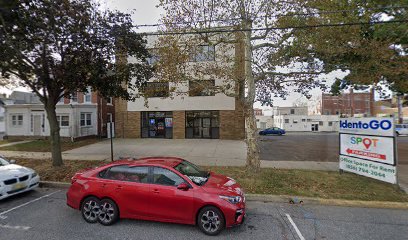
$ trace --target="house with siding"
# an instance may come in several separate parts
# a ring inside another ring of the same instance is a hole
[[[102,97],[96,92],[93,92],[89,87],[88,92],[84,93],[78,92],[74,94],[69,98],[62,98],[56,107],[57,118],[60,128],[60,134],[62,138],[76,139],[80,138],[96,136],[107,137],[107,122],[114,122],[114,104],[112,98],[106,99]],[[37,96],[33,93],[15,91],[10,95],[9,100],[10,103],[5,105],[5,138],[45,138],[49,136],[50,130],[45,109]]]

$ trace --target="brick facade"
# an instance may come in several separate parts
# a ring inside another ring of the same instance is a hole
[[[244,139],[245,137],[245,120],[243,110],[243,108],[239,106],[239,102],[237,100],[236,105],[236,110],[222,111],[220,111],[220,139],[239,140]]]
[[[333,96],[330,94],[322,94],[322,115],[342,115],[353,116],[356,114],[363,114],[369,116],[374,116],[375,112],[374,91],[373,88],[370,92],[366,93],[356,93],[352,90],[348,93],[344,93],[337,96]]]
[[[184,139],[185,137],[185,111],[173,111],[173,138],[176,139]]]

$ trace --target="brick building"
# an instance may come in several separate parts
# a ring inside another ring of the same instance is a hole
[[[159,82],[149,81],[145,87],[160,90],[149,97],[147,107],[145,104],[145,100],[142,96],[134,101],[126,101],[119,99],[115,100],[116,113],[115,132],[116,137],[131,138],[157,138],[180,139],[200,138],[213,139],[243,139],[245,136],[245,121],[242,108],[237,98],[233,96],[228,96],[223,93],[215,93],[205,90],[193,93],[189,90],[195,83],[191,81],[185,81],[176,84],[165,82]],[[218,46],[199,45],[207,53],[195,57],[195,64],[206,64],[204,63],[219,60],[214,53],[218,50]],[[233,45],[233,50],[228,54],[232,54],[238,67],[235,74],[241,76],[243,68],[242,44],[238,43]],[[204,80],[206,85],[210,85],[214,87],[225,85],[225,80],[221,79],[212,79],[210,80]],[[170,92],[170,88],[175,88],[180,92],[189,92],[189,95],[178,95]],[[148,45],[153,46],[154,38],[148,38]],[[149,62],[155,62],[153,57]],[[239,88],[236,84],[235,91]]]
[[[362,116],[370,116],[374,115],[375,110],[374,93],[374,89],[372,89],[368,92],[360,93],[355,93],[352,88],[349,93],[343,93],[337,96],[332,95],[323,93],[322,96],[322,115],[336,115],[353,116],[357,115]]]

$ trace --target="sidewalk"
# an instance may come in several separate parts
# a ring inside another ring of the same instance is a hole
[[[174,139],[170,140],[166,139],[114,139],[114,160],[123,157],[130,157],[137,158],[155,156],[171,156],[183,158],[192,162],[198,165],[207,166],[245,166],[246,158],[246,147],[244,141],[222,140],[212,140],[198,139],[180,140]],[[110,141],[108,140],[63,152],[63,160],[110,160]],[[291,169],[338,171],[338,162],[295,161],[261,161],[261,167],[266,168]],[[43,152],[28,152],[6,151],[0,151],[0,154],[10,159],[16,158],[39,159],[51,159],[51,153]],[[400,186],[404,191],[408,192],[408,165],[398,165],[398,179]],[[11,145],[22,143],[17,141],[16,143],[10,143]]]

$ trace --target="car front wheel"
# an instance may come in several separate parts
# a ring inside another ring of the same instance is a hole
[[[119,218],[119,210],[115,202],[109,199],[102,199],[100,202],[100,212],[98,216],[98,222],[106,226],[114,224]]]
[[[225,226],[225,222],[224,217],[222,213],[218,208],[209,206],[211,207],[205,207],[199,212],[197,222],[198,226],[202,232],[203,232],[208,235],[213,236],[217,235],[222,231]]]
[[[84,219],[86,221],[89,223],[96,223],[98,219],[100,202],[96,197],[87,197],[83,202],[81,208],[81,212]]]

